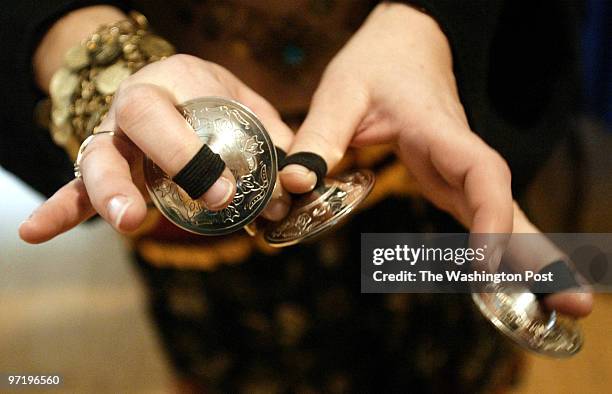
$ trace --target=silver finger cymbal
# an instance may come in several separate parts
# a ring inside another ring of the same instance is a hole
[[[144,170],[146,186],[153,202],[166,218],[182,229],[202,235],[223,235],[245,228],[252,236],[256,230],[255,220],[265,208],[270,200],[277,179],[278,167],[276,151],[269,135],[254,113],[238,102],[218,97],[206,97],[189,101],[177,106],[189,124],[204,143],[208,144],[212,151],[219,154],[236,179],[237,189],[235,197],[228,207],[220,211],[209,211],[200,200],[194,200],[154,163],[148,157],[144,158]],[[368,195],[374,185],[374,174],[367,170],[359,170],[332,178],[326,178],[320,187],[309,193],[295,198],[288,216],[279,222],[269,224],[264,233],[264,239],[275,247],[288,246],[319,235],[349,215]]]
[[[156,206],[168,220],[184,230],[203,235],[220,235],[234,232],[254,220],[266,206],[271,198],[278,171],[276,151],[269,135],[255,114],[245,106],[235,101],[217,97],[205,97],[188,101],[177,106],[186,120],[203,142],[207,144],[213,152],[219,154],[236,180],[236,193],[232,202],[222,211],[209,211],[200,200],[194,200],[154,163],[145,156],[144,166],[145,182],[152,200]]]
[[[472,294],[472,298],[484,316],[502,333],[524,348],[537,353],[557,358],[563,358],[572,356],[580,350],[583,344],[583,335],[575,320],[559,315],[554,311],[550,312],[546,311],[533,293],[527,287],[515,283],[511,284],[501,284],[489,283],[483,286],[482,292]]]
[[[264,239],[270,246],[277,247],[289,246],[304,241],[314,239],[348,217],[360,203],[364,201],[371,191],[375,182],[375,177],[372,171],[362,169],[344,173],[334,177],[325,178],[321,185],[311,192],[294,198],[290,211],[286,217],[278,222],[270,223],[264,231]]]

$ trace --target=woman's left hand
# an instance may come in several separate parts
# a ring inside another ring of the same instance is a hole
[[[422,194],[438,207],[450,213],[473,234],[498,234],[490,238],[487,270],[496,271],[513,229],[520,232],[537,233],[545,244],[547,239],[532,225],[514,202],[512,195],[510,170],[502,157],[471,130],[457,91],[448,41],[435,20],[418,10],[402,4],[384,3],[377,7],[359,30],[328,66],[313,98],[308,116],[296,136],[288,154],[306,151],[321,154],[330,169],[338,163],[349,146],[362,146],[385,143],[394,145],[399,156],[418,183]],[[564,292],[547,297],[546,306],[577,317],[590,313],[593,301],[591,293],[583,292]],[[288,192],[301,193],[313,190],[317,176],[304,167],[293,164],[284,168],[279,177]],[[531,265],[531,269],[540,269],[557,257],[555,249],[551,247],[551,255]],[[509,255],[518,247],[511,243]]]
[[[375,8],[363,25],[329,64],[314,95],[308,115],[295,138],[288,154],[304,151],[313,152],[323,157],[330,170],[340,161],[349,145],[360,146],[384,143],[394,145],[398,154],[418,184],[425,197],[438,207],[448,212],[475,234],[508,234],[512,232],[513,216],[513,203],[509,168],[501,156],[470,129],[456,86],[449,43],[437,22],[427,14],[403,4],[383,3]],[[284,167],[280,177],[284,187],[290,192],[301,193],[311,190],[316,181],[316,176],[305,168],[295,164]],[[503,240],[489,244],[489,268],[494,271],[505,246]]]

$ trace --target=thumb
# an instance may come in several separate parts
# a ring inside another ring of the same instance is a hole
[[[326,73],[313,97],[308,115],[297,133],[287,154],[291,155],[299,152],[311,152],[321,156],[327,165],[327,169],[331,169],[341,160],[368,108],[368,97],[364,89],[344,78],[338,78]],[[312,190],[317,182],[317,177],[314,172],[299,164],[289,164],[280,173],[280,178],[285,189],[292,193],[304,193]]]

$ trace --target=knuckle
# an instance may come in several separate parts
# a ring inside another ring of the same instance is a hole
[[[117,98],[116,107],[116,120],[120,127],[129,129],[133,125],[141,121],[149,112],[155,102],[162,101],[164,98],[156,88],[151,85],[145,84],[135,84],[127,87],[121,91]]]
[[[221,65],[208,61],[203,60],[203,66],[214,74],[217,75],[228,75],[232,73],[228,70],[228,69]]]
[[[189,162],[190,158],[187,151],[184,146],[168,146],[164,154],[164,164],[170,167],[178,168],[182,168]],[[176,173],[173,173],[172,176],[176,175]],[[178,169],[176,172],[178,173]]]
[[[505,181],[505,182],[510,183],[511,179],[511,171],[509,166],[506,160],[496,151],[491,148],[489,148],[487,163],[499,177]]]
[[[100,154],[104,149],[99,137],[93,139],[87,146],[84,150],[82,155],[81,162],[82,166],[89,161],[94,157]]]
[[[176,54],[169,57],[164,61],[166,65],[188,68],[193,68],[196,64],[200,64],[204,63],[202,60],[194,56],[186,54]]]
[[[212,81],[215,83],[220,83],[225,78],[231,74],[227,69],[217,64],[191,55],[183,54],[177,54],[165,60],[169,66],[176,73],[180,75],[190,75],[194,80],[204,81],[206,84]]]
[[[218,70],[222,67],[213,63],[191,55],[183,54],[178,54],[172,56],[165,60],[167,65],[176,73],[182,75],[201,75],[203,72],[212,75],[216,77]]]

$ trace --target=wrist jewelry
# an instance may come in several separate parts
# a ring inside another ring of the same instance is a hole
[[[93,133],[106,115],[112,101],[113,95],[122,81],[145,65],[174,54],[174,47],[164,39],[149,32],[147,19],[141,13],[131,12],[128,19],[111,24],[103,25],[85,41],[69,50],[64,57],[64,64],[53,76],[50,83],[50,117],[48,124],[54,142],[65,149],[74,161],[82,141]]]

